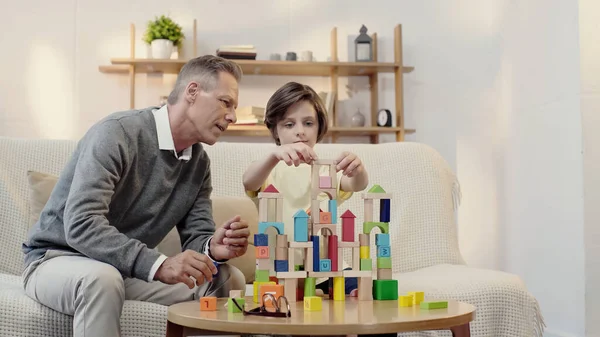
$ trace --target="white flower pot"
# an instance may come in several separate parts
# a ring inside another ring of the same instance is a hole
[[[169,59],[173,51],[174,45],[172,41],[167,39],[156,39],[151,42],[151,46],[152,58],[159,59]]]

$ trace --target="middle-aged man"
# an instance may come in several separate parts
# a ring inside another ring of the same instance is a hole
[[[182,69],[165,106],[114,113],[92,126],[81,140],[63,171],[37,223],[33,226],[23,247],[25,256],[24,287],[28,296],[55,310],[73,316],[73,333],[75,337],[120,336],[120,318],[124,300],[139,300],[168,305],[207,296],[227,296],[230,289],[244,289],[244,276],[238,269],[222,262],[244,254],[247,250],[249,231],[247,223],[236,216],[217,229],[212,217],[210,160],[201,143],[213,145],[230,123],[234,123],[241,69],[234,62],[215,56],[202,56],[189,61]],[[175,225],[178,230],[184,252],[172,257],[166,257],[154,249]]]

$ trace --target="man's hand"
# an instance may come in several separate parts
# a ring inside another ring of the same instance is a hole
[[[363,165],[359,157],[350,152],[346,151],[339,155],[335,162],[337,166],[336,167],[337,171],[343,171],[343,175],[350,177],[354,176],[363,169]]]
[[[222,227],[217,229],[210,243],[210,252],[213,258],[217,260],[226,260],[241,256],[246,252],[248,245],[248,238],[250,234],[247,222],[238,215],[227,221]]]
[[[154,279],[167,284],[185,283],[190,289],[194,288],[194,282],[190,277],[196,279],[196,285],[200,285],[206,282],[211,282],[213,277],[218,272],[212,261],[205,255],[191,250],[187,250],[172,257],[168,257],[159,268],[156,273]]]
[[[273,156],[279,161],[283,161],[289,166],[293,165],[297,166],[302,163],[310,164],[314,160],[318,159],[316,154],[312,148],[304,143],[299,142],[299,143],[286,144],[280,146],[273,152]]]

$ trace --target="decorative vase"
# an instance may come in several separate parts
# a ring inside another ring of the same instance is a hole
[[[172,41],[167,39],[156,39],[151,42],[151,46],[152,58],[159,59],[169,59],[173,51],[174,45]]]
[[[351,118],[351,126],[354,127],[361,127],[365,126],[366,117],[357,109],[355,113]]]

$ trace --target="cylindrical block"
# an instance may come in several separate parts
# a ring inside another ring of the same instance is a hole
[[[360,246],[360,258],[362,259],[366,259],[370,258],[370,247],[368,246]]]
[[[288,249],[290,248],[280,247],[276,247],[276,254],[275,259],[278,260],[288,260]]]
[[[287,248],[288,246],[287,235],[285,234],[278,234],[276,237],[276,247],[283,247]]]
[[[316,296],[316,278],[312,277],[308,277],[305,279],[304,288],[304,296],[307,297],[312,296]]]
[[[368,234],[360,233],[359,236],[359,242],[360,246],[370,246],[370,239]]]

